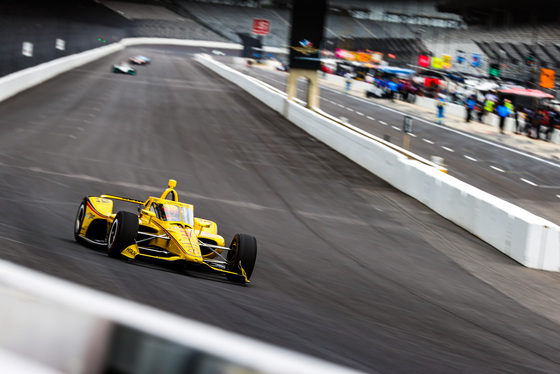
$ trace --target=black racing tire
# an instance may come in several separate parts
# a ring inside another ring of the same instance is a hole
[[[76,242],[80,243],[84,243],[86,241],[80,235],[79,237],[79,233],[82,227],[85,216],[86,210],[87,198],[84,198],[81,203],[78,209],[74,225],[74,237]]]
[[[123,211],[119,211],[116,216],[111,226],[107,239],[107,253],[109,257],[122,259],[127,258],[120,253],[125,249],[125,248],[135,243],[139,226],[138,216],[130,212]]]
[[[248,280],[251,276],[255,265],[257,253],[257,242],[255,237],[245,234],[235,234],[229,247],[232,249],[228,251],[227,259],[229,265],[228,270],[241,275],[241,268],[242,266]],[[238,275],[227,274],[227,279],[235,282],[244,283],[245,281],[243,277]]]

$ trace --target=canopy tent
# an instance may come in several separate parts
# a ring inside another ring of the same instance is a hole
[[[554,96],[540,90],[535,89],[531,89],[516,87],[511,87],[498,90],[500,96],[505,99],[506,98],[510,99],[514,105],[518,106],[529,107],[534,107],[542,105],[543,100],[549,99],[553,99]]]
[[[500,89],[499,92],[503,94],[507,94],[524,96],[538,98],[545,98],[552,99],[555,97],[554,96],[545,92],[536,89],[516,88],[509,88],[505,89]]]

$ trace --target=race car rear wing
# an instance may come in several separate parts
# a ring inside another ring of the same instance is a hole
[[[115,200],[119,200],[127,202],[139,204],[143,205],[146,202],[134,199],[117,196],[111,195],[104,195],[106,194],[99,196],[102,198],[112,199]]]

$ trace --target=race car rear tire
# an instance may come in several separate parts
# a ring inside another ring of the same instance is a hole
[[[235,234],[229,247],[232,249],[228,251],[227,259],[229,264],[228,270],[242,275],[241,268],[242,266],[248,280],[251,276],[255,265],[257,252],[257,242],[255,237],[245,234]],[[238,275],[227,274],[227,279],[236,282],[244,283],[245,281],[243,277]]]
[[[79,234],[81,230],[85,216],[86,210],[86,198],[84,198],[79,207],[78,210],[75,221],[74,228],[74,237],[77,243],[84,243],[85,241]]]
[[[122,259],[127,258],[120,253],[125,249],[125,248],[135,243],[139,226],[138,216],[130,212],[123,211],[119,211],[116,216],[111,226],[107,240],[107,252],[109,257]]]

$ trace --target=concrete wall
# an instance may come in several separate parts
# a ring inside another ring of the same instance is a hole
[[[278,374],[292,373],[297,374],[319,373],[330,374],[359,374],[352,370],[238,335],[212,326],[193,321],[140,304],[121,299],[58,279],[0,260],[0,358],[2,373],[67,374],[129,373],[202,374],[208,373],[206,365],[197,365],[196,360],[215,362],[215,372]]]

